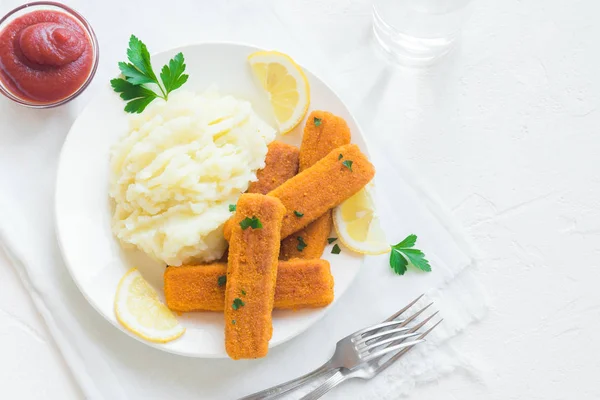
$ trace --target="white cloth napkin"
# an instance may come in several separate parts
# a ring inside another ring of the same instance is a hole
[[[409,106],[416,93],[398,93],[397,82],[435,82],[435,78],[396,71],[376,56],[369,44],[370,14],[369,2],[329,1],[326,6],[316,1],[294,3],[256,1],[236,2],[208,2],[182,1],[165,10],[165,2],[69,2],[90,19],[99,37],[103,57],[94,83],[81,98],[61,108],[50,110],[32,110],[19,107],[3,99],[0,106],[0,242],[26,286],[87,399],[233,399],[301,375],[320,365],[329,357],[336,341],[354,330],[382,320],[422,292],[427,290],[446,321],[431,339],[373,381],[345,383],[330,394],[330,398],[391,399],[408,392],[416,383],[429,381],[458,367],[469,368],[470,363],[452,348],[448,340],[485,313],[484,295],[469,271],[474,259],[462,234],[455,228],[448,214],[402,162],[402,114],[397,111]],[[274,349],[266,359],[247,361],[189,359],[157,351],[122,334],[94,311],[75,286],[64,265],[55,239],[53,204],[55,172],[61,145],[72,123],[94,91],[116,73],[116,61],[123,59],[128,36],[133,31],[155,51],[187,43],[211,40],[238,40],[286,52],[330,82],[355,114],[366,135],[377,172],[379,207],[389,240],[396,242],[413,232],[419,235],[418,245],[426,252],[434,270],[429,275],[412,271],[401,278],[391,273],[385,256],[368,258],[358,278],[326,317],[301,336]],[[18,4],[8,0],[0,8],[2,13]]]

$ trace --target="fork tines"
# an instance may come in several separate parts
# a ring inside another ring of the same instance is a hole
[[[409,350],[414,346],[424,341],[424,339],[441,321],[439,321],[426,331],[422,332],[418,331],[423,327],[437,315],[439,311],[433,313],[418,323],[412,325],[410,324],[434,303],[430,303],[403,319],[397,319],[414,306],[424,296],[422,295],[381,323],[355,332],[352,340],[359,351],[359,355],[362,360],[367,361],[375,359],[394,352],[398,352],[393,358],[395,359]]]

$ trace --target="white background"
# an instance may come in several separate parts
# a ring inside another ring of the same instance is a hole
[[[600,4],[597,0],[578,1],[522,0],[474,0],[473,16],[465,29],[462,47],[442,64],[426,72],[393,69],[384,63],[368,63],[353,50],[368,45],[369,6],[367,1],[336,1],[277,2],[272,11],[292,30],[296,21],[311,24],[310,32],[300,39],[316,58],[325,55],[319,43],[324,36],[338,45],[325,56],[337,61],[328,66],[327,76],[335,76],[333,85],[343,92],[357,79],[373,81],[372,89],[347,102],[358,118],[382,128],[397,125],[397,136],[387,144],[388,156],[401,157],[437,191],[446,206],[464,226],[480,251],[478,275],[492,297],[490,315],[459,338],[466,352],[480,356],[483,378],[477,379],[461,372],[414,391],[413,399],[600,399],[599,362],[600,295],[596,289],[600,278],[600,177],[598,173],[599,138],[600,52],[598,48]],[[69,399],[82,398],[13,270],[4,258],[0,258],[0,397]],[[260,15],[253,14],[246,2],[167,2],[161,10],[144,11],[144,2],[119,3],[74,1],[69,3],[86,15],[98,32],[104,57],[96,81],[111,75],[114,61],[121,58],[127,36],[133,30],[150,43],[162,44],[155,51],[182,44],[176,16],[184,12],[220,12],[212,8],[239,8],[239,18],[231,23],[260,24]],[[134,16],[151,16],[158,23],[153,31]],[[20,3],[13,1],[0,1],[1,14]],[[75,107],[83,107],[94,89],[93,85]],[[305,56],[298,61],[317,66],[319,61]],[[389,98],[390,89],[401,94],[399,102]],[[387,120],[378,119],[379,110],[387,110]],[[128,17],[114,17],[115,8]],[[8,105],[0,98],[0,108]]]

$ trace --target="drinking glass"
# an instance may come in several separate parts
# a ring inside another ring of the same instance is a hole
[[[416,66],[431,65],[452,50],[460,34],[462,26],[468,15],[470,0],[374,0],[373,13],[374,23],[373,28],[376,41],[391,59],[401,64]]]

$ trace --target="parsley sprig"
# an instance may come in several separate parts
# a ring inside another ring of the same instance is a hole
[[[240,223],[242,230],[245,230],[250,227],[253,229],[259,229],[263,227],[262,223],[260,221],[257,217],[253,216],[252,218],[247,217],[243,219]]]
[[[240,298],[236,298],[233,300],[232,307],[233,310],[237,310],[245,305],[245,304]]]
[[[334,254],[339,254],[341,253],[341,249],[339,245],[337,244],[335,244],[332,249],[331,253]]]
[[[181,52],[177,54],[162,68],[158,79],[152,68],[149,52],[145,44],[134,35],[131,35],[127,52],[129,63],[123,62],[117,63],[124,78],[115,78],[110,81],[113,90],[118,93],[122,99],[127,101],[124,111],[131,113],[140,113],[156,98],[167,100],[169,93],[179,88],[187,81],[189,76],[184,73],[186,67],[183,54]],[[159,87],[160,94],[145,86],[147,84],[153,84]]]
[[[297,239],[298,241],[297,250],[301,252],[308,246],[305,242],[303,238],[304,237],[298,236]]]
[[[422,271],[429,272],[432,270],[428,260],[425,259],[424,253],[420,250],[413,248],[417,239],[417,235],[411,234],[398,244],[391,246],[390,261],[390,265],[396,274],[403,275],[407,270],[408,265],[412,265]]]

